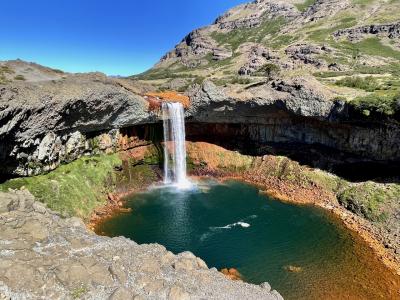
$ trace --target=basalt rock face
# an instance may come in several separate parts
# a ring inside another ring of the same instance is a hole
[[[210,140],[236,140],[236,148],[240,150],[239,141],[243,141],[251,150],[246,153],[262,154],[262,147],[276,143],[290,145],[315,145],[329,148],[338,154],[342,152],[353,162],[358,161],[400,161],[400,147],[397,142],[400,138],[400,126],[395,123],[381,121],[366,122],[362,118],[358,118],[345,102],[339,100],[333,101],[324,100],[324,95],[315,88],[310,89],[299,81],[286,82],[278,81],[273,83],[268,87],[256,87],[252,94],[260,96],[244,101],[240,101],[226,94],[211,83],[207,83],[202,87],[193,92],[192,105],[188,112],[189,128],[188,136],[206,137]],[[345,160],[344,157],[338,156],[338,160]]]
[[[105,150],[113,148],[118,142],[118,129],[135,124],[141,124],[150,122],[155,119],[148,111],[148,103],[140,96],[130,91],[103,75],[99,74],[89,74],[85,75],[72,75],[62,80],[36,83],[11,83],[0,87],[0,174],[31,175],[54,169],[61,163],[71,161],[82,155],[93,153],[96,149]]]
[[[163,246],[155,244],[141,245],[123,237],[111,238],[98,236],[88,231],[82,221],[76,218],[64,219],[46,208],[42,203],[36,202],[32,195],[25,191],[0,193],[0,229],[2,233],[2,241],[0,245],[0,299],[156,299],[267,299],[274,300],[283,299],[277,291],[271,291],[270,286],[266,284],[259,286],[229,280],[215,269],[210,270],[202,260],[187,252],[176,255],[166,250]]]
[[[134,128],[146,124],[154,124],[160,122],[160,114],[155,111],[150,112],[148,102],[140,95],[118,85],[113,81],[103,77],[99,79],[72,78],[59,82],[49,82],[38,85],[32,83],[7,85],[0,88],[1,109],[0,116],[0,149],[1,175],[33,175],[52,170],[62,163],[71,161],[83,155],[125,150],[136,143],[124,140],[126,136],[133,138],[139,135],[138,131],[124,134],[124,128]],[[400,129],[396,122],[374,119],[367,120],[353,112],[346,102],[339,100],[332,101],[330,92],[322,88],[318,82],[299,78],[290,80],[276,80],[250,87],[246,93],[234,94],[229,90],[216,86],[210,81],[205,81],[203,85],[196,85],[188,91],[191,101],[186,113],[187,121],[192,124],[190,136],[210,136],[201,128],[211,128],[215,137],[231,136],[249,142],[257,149],[253,154],[264,154],[265,146],[278,143],[285,145],[317,145],[345,153],[354,161],[400,161]],[[200,126],[195,125],[207,123],[214,127]]]
[[[337,38],[344,36],[348,38],[352,42],[361,40],[367,36],[375,36],[386,37],[390,39],[400,39],[400,22],[390,24],[375,24],[366,26],[362,26],[354,28],[340,30],[334,33],[334,36]]]

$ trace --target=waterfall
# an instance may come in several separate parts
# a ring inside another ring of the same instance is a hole
[[[164,136],[164,183],[176,185],[179,188],[186,188],[190,186],[190,183],[186,176],[186,158],[185,135],[184,110],[182,103],[163,102],[162,105],[163,122]]]

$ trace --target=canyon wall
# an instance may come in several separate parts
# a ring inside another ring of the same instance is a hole
[[[269,86],[254,87],[247,98],[226,94],[223,89],[207,81],[201,86],[194,86],[188,93],[191,103],[186,113],[188,139],[209,141],[254,155],[262,155],[266,153],[291,153],[304,151],[304,157],[327,157],[330,161],[400,163],[400,126],[396,120],[380,119],[376,116],[364,117],[344,101],[327,99],[323,92],[295,81],[278,81]],[[0,120],[0,173],[4,176],[29,176],[52,170],[62,163],[68,162],[85,155],[129,149],[159,136],[160,116],[159,111],[149,109],[148,98],[129,91],[107,78],[95,81],[73,80],[32,87],[16,85],[2,88],[0,92],[1,107]]]

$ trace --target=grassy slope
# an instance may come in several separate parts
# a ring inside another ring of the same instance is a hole
[[[90,216],[95,209],[106,204],[108,193],[120,192],[124,193],[129,191],[141,189],[157,180],[157,176],[152,166],[159,164],[160,159],[157,151],[154,147],[150,147],[140,158],[131,158],[127,152],[108,155],[104,154],[88,157],[83,157],[66,165],[62,165],[53,171],[46,174],[36,176],[11,179],[0,185],[0,191],[8,191],[8,189],[19,189],[24,188],[30,191],[37,199],[46,204],[48,207],[65,215],[76,216],[86,219]]]
[[[0,66],[0,84],[4,84],[8,82],[8,80],[6,78],[6,74],[12,74],[15,72],[8,67],[6,66]]]
[[[77,216],[85,218],[97,207],[105,203],[106,199],[105,194],[111,190],[116,178],[113,173],[114,167],[121,165],[121,161],[117,154],[88,157],[83,157],[69,164],[61,166],[48,174],[24,178],[18,178],[10,180],[0,185],[0,191],[6,191],[9,189],[19,189],[23,187],[28,190],[38,199],[46,204],[52,209],[60,212],[64,214]]]

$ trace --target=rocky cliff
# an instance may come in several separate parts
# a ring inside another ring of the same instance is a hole
[[[36,174],[55,169],[60,163],[72,161],[83,155],[117,150],[124,135],[121,131],[145,124],[156,124],[161,120],[158,110],[152,110],[149,100],[137,86],[135,81],[111,79],[99,74],[70,75],[61,80],[41,82],[18,82],[0,86],[0,173],[4,175],[29,175]],[[214,130],[215,137],[223,135],[235,135],[237,139],[244,138],[252,142],[261,151],[253,151],[252,154],[265,154],[262,146],[277,144],[289,146],[295,144],[329,148],[333,151],[342,152],[354,161],[400,162],[400,147],[397,142],[400,138],[400,128],[397,122],[387,118],[367,117],[357,111],[344,100],[330,100],[330,91],[325,89],[315,80],[288,79],[282,80],[272,80],[268,85],[258,85],[250,87],[244,92],[236,93],[229,89],[217,86],[211,81],[206,81],[201,85],[194,85],[186,91],[190,98],[190,104],[186,113],[187,121],[193,125],[190,135],[201,138],[207,135],[198,124],[214,124],[239,125],[241,129],[229,132]]]
[[[71,161],[86,153],[92,153],[96,150],[106,150],[113,147],[116,143],[116,129],[132,125],[154,122],[154,117],[148,113],[148,102],[136,93],[131,91],[128,86],[123,86],[118,80],[110,79],[102,74],[85,74],[81,75],[67,75],[62,79],[58,80],[35,82],[17,82],[0,85],[0,160],[2,164],[0,173],[9,174],[30,175],[53,169],[61,162]]]

